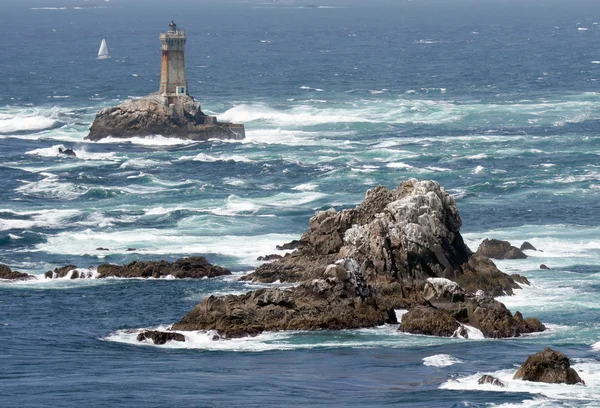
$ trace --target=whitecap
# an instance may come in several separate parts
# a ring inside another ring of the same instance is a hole
[[[423,363],[425,366],[440,367],[447,367],[456,364],[463,363],[463,361],[450,355],[446,354],[437,354],[427,357],[423,358]]]

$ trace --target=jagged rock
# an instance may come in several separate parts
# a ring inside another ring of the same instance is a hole
[[[282,245],[277,245],[276,248],[278,250],[294,250],[299,248],[303,246],[304,242],[300,240],[293,240],[289,242]]]
[[[490,258],[497,259],[524,259],[528,256],[520,249],[511,245],[508,241],[503,241],[495,239],[485,239],[480,245],[476,253]]]
[[[484,375],[478,380],[478,384],[482,385],[485,384],[490,384],[496,386],[502,387],[506,387],[506,386],[502,381],[495,377],[490,375]]]
[[[75,157],[77,156],[74,150],[69,148],[64,149],[61,147],[58,148],[59,153],[70,156],[74,156]]]
[[[415,308],[411,309],[407,314],[412,321],[405,331],[414,333],[460,337],[468,337],[463,333],[455,332],[460,324],[467,324],[480,330],[484,336],[492,338],[517,337],[524,333],[542,331],[546,328],[536,319],[524,319],[520,312],[516,312],[514,317],[502,303],[485,294],[485,292],[480,290],[474,295],[467,295],[463,289],[455,282],[442,278],[429,278],[425,284],[423,297],[428,303],[426,314],[422,306],[417,306],[419,310],[413,318],[412,312]],[[445,330],[440,330],[439,326],[443,323]],[[440,313],[444,314],[448,317],[442,317]],[[455,328],[451,333],[450,328]]]
[[[199,256],[180,259],[173,263],[162,260],[160,261],[135,261],[125,265],[102,264],[97,268],[99,278],[112,277],[122,277],[126,278],[141,277],[145,278],[150,277],[157,278],[170,275],[176,278],[197,278],[213,277],[232,274],[229,270],[221,267],[212,265],[203,257]]]
[[[528,357],[526,361],[512,378],[538,382],[575,384],[580,383],[585,384],[576,371],[570,367],[570,360],[562,353],[555,351],[550,348],[545,348],[543,351]]]
[[[145,331],[137,335],[137,341],[143,342],[147,339],[152,340],[154,344],[159,345],[163,345],[169,341],[173,341],[184,342],[186,337],[182,334],[174,332],[150,331]]]
[[[530,286],[530,283],[527,277],[517,274],[511,274],[510,277],[516,282]]]
[[[420,334],[437,336],[450,337],[461,327],[458,321],[446,313],[438,309],[428,306],[416,306],[402,316],[401,323],[399,331],[415,334]]]
[[[529,250],[537,251],[537,249],[530,243],[526,241],[525,241],[521,244],[520,248],[522,251]]]
[[[242,140],[245,136],[244,126],[220,122],[216,118],[204,114],[200,108],[200,104],[188,95],[182,95],[166,102],[164,98],[156,93],[143,98],[129,99],[118,106],[108,107],[98,112],[87,136],[86,140],[98,141],[106,137],[127,138],[136,136],[140,137],[158,135],[193,140],[207,140],[211,138]]]
[[[6,265],[0,264],[0,279],[17,281],[15,280],[26,280],[34,278],[34,277],[26,273],[24,273],[16,271],[12,271],[11,268]]]
[[[459,231],[461,222],[455,200],[436,182],[410,180],[401,183],[395,191],[379,186],[367,191],[363,202],[356,207],[337,212],[334,208],[318,212],[309,220],[309,228],[301,237],[302,247],[278,260],[262,265],[241,280],[265,282],[305,282],[321,278],[326,266],[340,259],[352,259],[356,261],[367,283],[373,288],[377,303],[381,309],[412,308],[418,305],[428,305],[447,315],[447,324],[455,328],[464,323],[478,328],[488,337],[510,337],[537,330],[543,330],[543,325],[516,318],[502,304],[487,296],[472,296],[480,290],[491,296],[510,294],[520,286],[509,276],[500,271],[490,259],[480,254],[473,254],[465,244]],[[451,284],[444,280],[427,282],[429,278],[454,280],[462,289],[460,293],[450,288]]]
[[[550,269],[547,265],[543,264],[541,264],[540,267],[540,269],[545,270],[550,270]]]
[[[79,278],[79,274],[76,270],[78,266],[72,265],[67,265],[67,266],[56,268],[52,271],[47,271],[44,276],[48,279],[63,278],[69,274],[69,272],[74,271],[71,276],[70,279],[75,279]]]
[[[376,302],[372,288],[366,283],[357,263],[350,259],[343,259],[329,266],[322,273],[320,278],[306,281],[291,289],[271,288],[258,290],[242,295],[210,296],[206,298],[180,321],[173,326],[173,330],[216,330],[222,337],[230,338],[256,335],[264,331],[296,330],[348,329],[381,325],[385,322],[395,322],[394,311],[380,308]]]

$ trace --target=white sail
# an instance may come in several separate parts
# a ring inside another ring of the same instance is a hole
[[[110,56],[107,45],[106,41],[103,37],[98,54],[98,59],[105,59],[110,58]]]

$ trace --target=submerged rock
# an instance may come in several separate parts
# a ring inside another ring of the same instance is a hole
[[[543,264],[541,264],[539,268],[543,270],[550,270],[550,269],[547,265]]]
[[[218,122],[216,118],[203,113],[200,108],[200,104],[188,95],[182,95],[172,98],[174,100],[165,102],[165,98],[157,94],[153,94],[146,97],[127,100],[120,105],[105,108],[98,112],[85,140],[97,141],[107,137],[121,138],[140,137],[159,135],[192,140],[207,140],[211,138],[240,140],[245,138],[244,126],[230,123]]]
[[[478,380],[478,384],[482,385],[485,384],[490,384],[496,386],[502,387],[506,387],[506,386],[502,381],[495,377],[490,375],[484,375]]]
[[[11,270],[11,268],[6,265],[0,264],[0,279],[17,281],[18,280],[24,280],[33,279],[34,277],[33,276],[26,273]]]
[[[528,256],[520,249],[511,245],[509,241],[503,241],[495,239],[485,239],[480,245],[476,253],[490,258],[497,259],[524,259]]]
[[[262,289],[242,295],[210,296],[206,298],[180,321],[173,326],[173,330],[214,330],[226,338],[231,338],[257,335],[264,331],[297,330],[348,329],[377,326],[387,321],[395,321],[395,316],[392,310],[386,310],[379,307],[374,296],[373,289],[366,283],[357,263],[349,258],[328,266],[319,278],[304,282],[294,288],[286,289],[276,288]]]
[[[76,270],[77,269],[77,265],[67,265],[63,267],[56,268],[52,271],[47,271],[45,274],[45,278],[50,279],[63,278],[67,276],[71,271],[75,271],[71,275],[70,279],[76,279],[80,277]]]
[[[164,345],[169,341],[173,341],[184,342],[186,337],[182,334],[174,332],[152,331],[145,331],[137,335],[137,341],[141,342],[147,340],[152,340],[155,345]]]
[[[210,264],[204,257],[200,256],[179,259],[174,264],[163,260],[159,261],[135,261],[125,265],[102,264],[97,268],[99,278],[114,277],[132,278],[139,277],[146,278],[150,277],[157,278],[163,277],[171,275],[175,278],[197,278],[213,277],[225,275],[231,275],[230,271],[224,268]]]
[[[585,384],[576,371],[570,367],[570,360],[562,353],[549,348],[545,348],[543,351],[528,357],[526,361],[512,378],[536,382],[557,383],[576,384],[580,383]]]

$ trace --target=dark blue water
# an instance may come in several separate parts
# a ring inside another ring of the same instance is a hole
[[[600,163],[600,93],[600,3],[589,1],[373,1],[333,1],[306,8],[307,2],[195,2],[121,1],[99,2],[100,8],[70,8],[80,3],[34,0],[0,5],[0,48],[0,262],[40,277],[28,284],[0,283],[0,406],[309,406],[516,407],[595,406],[600,396],[600,280]],[[391,187],[410,177],[438,180],[458,201],[466,241],[474,250],[482,239],[492,237],[519,243],[526,239],[542,250],[526,260],[498,262],[503,271],[527,275],[534,285],[503,301],[512,310],[540,318],[550,329],[546,334],[507,340],[456,340],[404,335],[393,326],[351,331],[314,333],[268,333],[253,339],[214,342],[204,333],[187,333],[187,344],[157,347],[135,343],[135,333],[142,328],[165,327],[179,320],[207,294],[243,293],[256,287],[234,280],[258,266],[257,256],[276,252],[275,246],[300,236],[315,210],[350,207],[360,202],[367,189],[380,184]],[[203,109],[224,119],[246,124],[247,141],[184,143],[160,137],[87,143],[83,140],[97,110],[158,90],[160,54],[158,36],[172,19],[187,31],[186,60],[190,92],[203,104]],[[106,262],[123,263],[138,259],[175,259],[195,253],[234,271],[234,278],[196,281],[150,280],[44,280],[42,273],[71,262],[85,269]],[[588,387],[546,386],[509,380],[517,365],[547,345],[569,355]],[[477,377],[490,372],[510,383],[502,392],[477,385]],[[95,56],[104,35],[113,58],[99,62]],[[62,157],[58,148],[73,148],[79,157]],[[540,262],[550,265],[551,271],[539,271]]]

